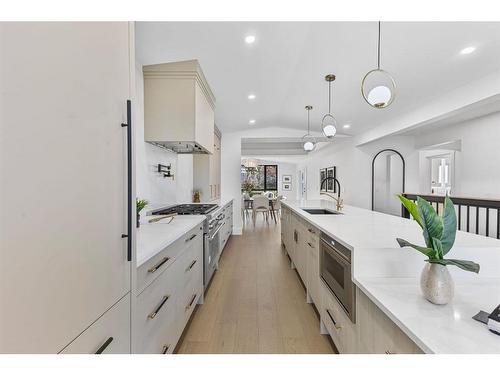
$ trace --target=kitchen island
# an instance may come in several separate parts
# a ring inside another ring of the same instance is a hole
[[[340,215],[319,215],[307,213],[304,208],[336,210],[333,202],[323,200],[305,201],[283,201],[284,211],[282,217],[282,243],[290,244],[287,234],[291,223],[290,214],[305,226],[310,233],[317,231],[324,233],[350,250],[352,254],[351,270],[352,280],[357,288],[357,320],[353,323],[338,308],[336,320],[329,331],[340,352],[389,352],[460,353],[500,353],[500,337],[488,331],[486,326],[471,318],[480,310],[491,312],[500,302],[500,240],[459,231],[453,248],[448,255],[449,258],[472,260],[482,265],[479,274],[467,272],[452,266],[448,267],[455,282],[455,298],[446,306],[433,305],[422,297],[419,286],[420,273],[425,264],[423,254],[409,248],[400,248],[396,241],[397,236],[413,243],[424,245],[421,230],[414,221],[347,205]],[[310,267],[301,267],[301,248],[295,240],[291,258],[301,277],[306,278],[306,288],[319,282],[319,288],[329,291],[320,298],[312,299],[320,312],[329,311],[323,304],[337,303],[323,281],[315,268],[319,266],[319,260]],[[363,317],[389,321],[379,325],[390,328],[380,331],[391,331],[407,336],[401,341],[393,336],[386,339],[395,343],[411,340],[408,350],[403,350],[404,345],[394,345],[396,350],[372,349],[377,345],[367,345],[368,341],[377,342],[376,332],[363,326]],[[314,240],[306,240],[306,244],[312,249],[316,246]],[[322,313],[322,328],[329,328]],[[320,233],[316,233],[318,246]],[[394,330],[387,324],[395,324]],[[412,343],[419,349],[411,348]]]

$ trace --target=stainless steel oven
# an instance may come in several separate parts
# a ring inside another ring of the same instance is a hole
[[[352,281],[351,272],[351,251],[346,247],[342,245],[335,240],[321,232],[320,249],[320,276],[332,292],[352,322],[355,322],[355,286]]]
[[[204,285],[205,289],[206,289],[214,273],[218,266],[218,262],[220,255],[220,231],[224,224],[224,218],[223,214],[219,214],[212,218],[208,219],[208,229],[205,234],[204,253]]]

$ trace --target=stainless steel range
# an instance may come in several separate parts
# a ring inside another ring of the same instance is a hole
[[[204,286],[206,289],[215,271],[218,267],[218,261],[221,253],[219,236],[219,232],[224,223],[224,215],[220,207],[216,204],[182,204],[151,212],[152,215],[164,215],[173,213],[177,213],[179,215],[202,215],[207,216],[203,226],[204,228]]]

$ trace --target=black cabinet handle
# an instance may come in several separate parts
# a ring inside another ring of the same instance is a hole
[[[310,243],[308,242],[306,243],[310,246],[308,247],[314,248],[314,246]]]
[[[196,264],[197,260],[193,260],[190,265],[186,268],[185,272],[187,272],[191,270],[194,266]]]
[[[152,267],[153,268],[148,269],[148,273],[153,273],[155,272],[171,258],[167,257],[164,257],[161,261]]]
[[[188,242],[194,239],[194,238],[198,235],[194,234],[189,238],[184,241],[187,242]]]
[[[169,345],[164,345],[162,350],[162,354],[166,354],[169,348]]]
[[[113,340],[113,337],[109,337],[104,343],[101,347],[99,347],[95,353],[96,354],[102,354],[104,351],[109,345]]]
[[[127,234],[122,234],[122,238],[127,238],[127,261],[131,261],[132,257],[132,237],[133,229],[132,231],[134,221],[132,217],[133,213],[132,181],[132,156],[132,125],[131,104],[131,100],[127,100],[127,123],[122,123],[121,126],[127,128],[127,203]]]
[[[192,297],[192,298],[189,304],[188,305],[187,307],[186,305],[186,311],[190,309],[192,306],[197,296],[197,294],[194,294]]]
[[[148,315],[148,318],[151,319],[155,318],[155,317],[159,312],[164,305],[170,297],[169,295],[165,295],[162,299],[160,303],[154,311]]]
[[[337,330],[341,329],[341,326],[338,325],[331,314],[329,309],[326,309],[326,311],[332,322],[334,326]]]

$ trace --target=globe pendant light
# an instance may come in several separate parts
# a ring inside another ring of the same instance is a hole
[[[389,73],[381,69],[380,68],[380,52],[381,24],[379,20],[378,25],[378,56],[377,69],[372,70],[367,73],[362,80],[361,89],[363,97],[369,105],[375,108],[380,109],[388,107],[395,99],[396,87],[395,81]]]
[[[314,150],[316,143],[316,142],[315,138],[311,135],[310,134],[310,111],[313,107],[309,105],[304,108],[307,110],[307,125],[308,123],[307,130],[307,134],[302,137],[303,147],[304,151],[309,152]]]
[[[328,113],[323,117],[322,122],[322,129],[324,136],[330,139],[334,137],[336,133],[336,128],[337,122],[331,113],[331,84],[336,78],[334,74],[328,74],[325,79],[328,83],[329,87],[328,104]]]

